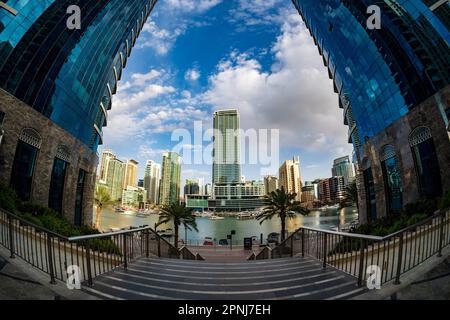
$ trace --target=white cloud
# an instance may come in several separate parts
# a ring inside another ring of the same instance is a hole
[[[343,152],[350,153],[351,145],[347,144],[347,127],[343,125],[342,110],[338,108],[338,97],[333,91],[332,81],[328,78],[326,70],[309,34],[297,13],[287,16],[282,28],[282,33],[278,38],[272,49],[276,62],[270,71],[263,71],[261,64],[254,58],[233,52],[228,59],[219,63],[217,73],[210,77],[210,88],[203,96],[204,101],[211,104],[216,108],[239,108],[241,116],[241,124],[243,128],[255,128],[280,129],[280,139],[282,147],[302,148],[312,151]]]
[[[178,11],[189,12],[202,13],[209,10],[222,2],[222,0],[166,0],[166,6],[171,9]]]
[[[200,77],[201,75],[199,70],[195,69],[190,69],[186,71],[185,76],[185,80],[190,81],[197,81]]]
[[[237,29],[241,31],[249,27],[260,25],[278,25],[284,21],[283,16],[287,13],[280,14],[280,12],[284,11],[288,5],[292,10],[290,1],[278,0],[254,0],[250,1],[246,0],[239,0],[236,7],[232,8],[229,12],[230,18],[229,20],[237,24]]]
[[[159,27],[153,20],[149,19],[149,20],[143,27],[141,36],[137,43],[137,48],[152,48],[159,55],[163,55],[167,54],[174,44],[178,37],[185,33],[187,26],[185,23],[179,24],[177,26],[170,30]]]

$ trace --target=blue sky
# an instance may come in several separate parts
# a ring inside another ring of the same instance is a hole
[[[295,155],[300,155],[303,181],[330,176],[332,159],[351,154],[352,147],[347,142],[347,127],[343,125],[342,110],[338,108],[338,100],[316,47],[290,0],[159,0],[136,43],[119,86],[118,94],[113,98],[113,107],[109,114],[108,127],[104,128],[104,144],[99,151],[109,147],[122,159],[136,159],[140,164],[139,173],[142,178],[146,159],[161,162],[161,153],[172,149],[180,142],[170,140],[174,130],[185,129],[193,133],[194,121],[201,121],[204,128],[212,127],[212,116],[214,109],[237,108],[241,115],[241,127],[246,130],[253,129],[279,130],[280,147],[279,162],[290,159]],[[211,178],[211,165],[205,164],[184,164],[182,168],[182,181],[187,178],[202,178],[209,183]],[[264,164],[243,165],[242,173],[249,180],[260,179],[263,172],[277,174],[278,163],[264,172]],[[184,143],[184,158],[190,152],[199,148],[198,142]],[[203,141],[203,147],[209,145],[210,141]]]

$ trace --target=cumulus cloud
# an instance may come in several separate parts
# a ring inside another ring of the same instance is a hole
[[[108,126],[104,129],[105,141],[114,144],[118,144],[126,142],[131,139],[148,143],[148,138],[156,134],[165,133],[169,133],[177,129],[192,127],[194,121],[207,119],[207,112],[197,106],[198,97],[192,97],[189,91],[184,91],[178,92],[173,86],[160,84],[166,82],[168,77],[170,77],[169,73],[162,69],[158,70],[153,69],[146,73],[135,73],[130,76],[130,80],[119,86],[118,94],[113,97],[113,106],[111,111],[109,111]]]
[[[209,10],[222,2],[222,0],[166,0],[166,4],[170,9],[180,11],[187,12],[191,12],[202,13]]]
[[[174,44],[178,37],[185,33],[187,28],[187,24],[180,24],[172,29],[165,29],[157,25],[154,21],[150,19],[144,26],[139,40],[137,43],[137,48],[152,48],[157,55],[163,55],[167,54]]]
[[[199,70],[195,69],[190,69],[186,71],[185,76],[185,80],[190,81],[197,81],[200,77],[201,75]]]
[[[238,30],[242,31],[250,27],[260,25],[278,25],[284,20],[282,14],[279,14],[287,9],[287,5],[291,6],[290,1],[278,0],[255,0],[251,1],[245,0],[238,0],[236,6],[229,11],[230,21],[236,23]]]
[[[342,110],[338,108],[338,97],[333,91],[332,81],[328,78],[317,49],[304,25],[297,14],[287,16],[282,28],[282,32],[271,49],[276,61],[270,70],[264,71],[261,65],[255,58],[248,55],[234,52],[225,60],[218,65],[217,73],[210,77],[210,88],[203,96],[204,101],[212,105],[216,108],[238,108],[241,115],[241,124],[243,128],[256,128],[279,129],[282,146],[306,149],[312,151],[351,152],[351,145],[347,144],[347,130],[342,121]]]

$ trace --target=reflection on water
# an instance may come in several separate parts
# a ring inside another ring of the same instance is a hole
[[[275,218],[268,220],[261,224],[256,220],[239,220],[234,217],[226,217],[222,220],[212,220],[205,217],[199,217],[196,219],[199,231],[200,232],[188,231],[187,236],[188,240],[194,242],[198,241],[202,242],[205,237],[210,237],[217,239],[224,239],[231,230],[235,230],[236,234],[232,240],[242,241],[244,237],[256,236],[259,239],[261,232],[265,239],[270,232],[280,232],[281,226],[279,219]],[[287,220],[287,228],[290,233],[302,226],[305,226],[324,229],[330,229],[350,223],[358,218],[357,208],[351,207],[340,209],[332,209],[324,211],[312,211],[306,216],[298,215],[293,219]],[[110,230],[111,228],[138,227],[143,225],[147,225],[153,227],[158,220],[158,215],[152,215],[142,218],[138,217],[132,212],[119,213],[110,208],[104,208],[101,215],[100,226],[100,230]],[[180,238],[184,239],[185,233],[184,229],[181,225],[180,230]],[[174,228],[172,225],[162,225],[158,229]]]

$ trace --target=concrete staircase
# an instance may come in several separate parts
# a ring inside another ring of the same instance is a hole
[[[357,286],[355,278],[331,267],[323,268],[321,262],[312,258],[303,258],[299,257],[270,260],[226,263],[152,258],[141,259],[129,264],[127,270],[121,268],[96,278],[92,287],[84,286],[84,290],[100,298],[107,299],[156,299],[209,300],[302,299],[347,299],[365,292],[366,288]]]

